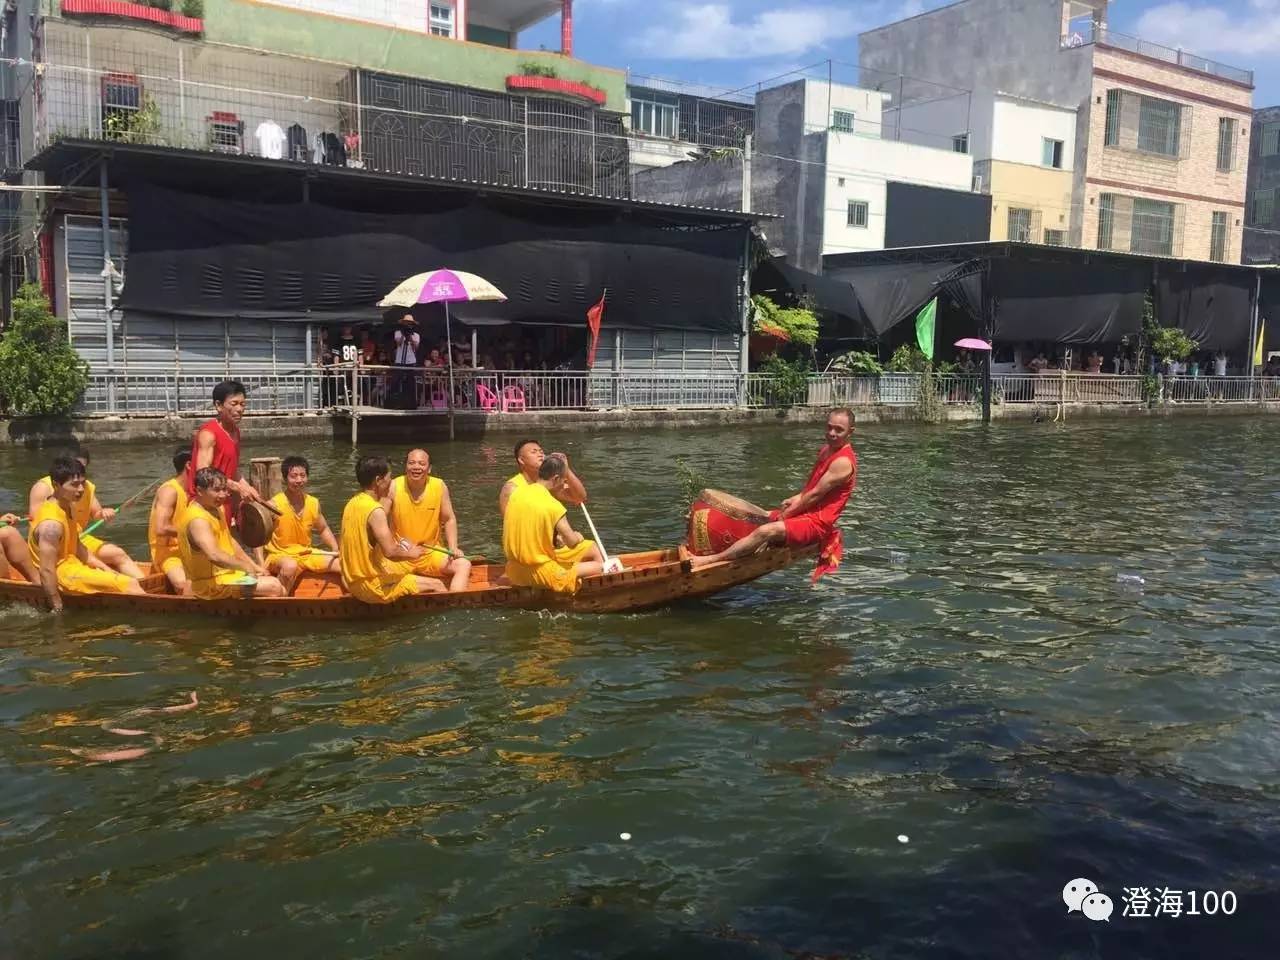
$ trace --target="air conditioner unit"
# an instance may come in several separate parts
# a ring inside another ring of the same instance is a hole
[[[972,178],[972,192],[979,193],[983,192],[983,176],[979,174],[975,174]]]

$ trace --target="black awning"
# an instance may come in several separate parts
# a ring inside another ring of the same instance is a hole
[[[823,321],[821,334],[824,338],[873,339],[875,335],[858,302],[853,286],[847,281],[811,273],[790,265],[781,257],[759,263],[752,276],[752,293],[780,292],[797,299],[804,297],[810,298]]]

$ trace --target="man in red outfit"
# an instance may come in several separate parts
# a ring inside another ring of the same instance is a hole
[[[214,389],[212,397],[217,416],[201,425],[193,438],[192,455],[187,468],[186,481],[188,496],[195,498],[195,475],[198,470],[211,467],[220,471],[226,476],[228,488],[242,500],[258,501],[262,499],[255,488],[240,476],[240,435],[239,424],[246,410],[246,390],[242,383],[230,380],[219,383]],[[229,525],[233,525],[231,499],[223,503],[223,511]]]
[[[820,449],[816,463],[803,490],[781,502],[780,509],[771,512],[769,521],[718,554],[689,557],[691,565],[697,567],[750,555],[763,547],[784,544],[794,549],[820,543],[822,547],[814,579],[837,567],[842,553],[841,537],[836,522],[856,485],[857,457],[849,443],[854,417],[848,408],[836,408],[829,413],[825,430],[826,445]]]

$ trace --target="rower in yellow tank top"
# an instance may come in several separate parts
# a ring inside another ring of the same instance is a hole
[[[266,548],[267,566],[275,572],[281,572],[286,558],[292,558],[304,570],[312,572],[336,572],[339,567],[339,545],[322,512],[317,498],[305,492],[309,481],[310,464],[301,456],[289,456],[282,462],[282,474],[287,488],[269,501],[281,513],[276,519],[272,537]],[[313,543],[313,534],[319,535],[327,551],[317,550]]]
[[[517,489],[510,496],[504,516],[503,549],[507,558],[506,575],[515,586],[537,586],[554,592],[572,594],[578,590],[579,577],[593,575],[602,571],[601,556],[593,541],[584,538],[570,527],[566,515],[566,508],[554,495],[553,488],[560,489],[564,482],[565,463],[557,457],[547,457],[541,470],[539,481]],[[568,545],[556,546],[557,534]]]
[[[143,574],[124,549],[85,532],[88,527],[97,520],[111,520],[117,512],[112,508],[102,506],[97,497],[95,485],[86,476],[83,481],[85,489],[83,497],[74,503],[74,513],[81,539],[89,553],[116,571],[136,579],[141,579]],[[53,497],[53,484],[50,475],[45,475],[33,485],[29,494],[29,514],[34,516],[42,503]],[[87,473],[89,458],[88,451],[83,448],[71,458],[76,460]]]
[[[83,466],[71,458],[60,458],[54,462],[50,477],[51,498],[40,503],[32,514],[27,545],[52,609],[61,610],[60,594],[143,593],[137,580],[122,573],[90,566],[90,555],[80,539],[79,525],[76,519],[76,504],[84,495]]]
[[[176,475],[158,488],[154,497],[148,521],[148,541],[153,572],[163,572],[175,592],[181,594],[189,593],[187,586],[188,582],[177,544],[177,521],[190,501],[186,491],[185,473],[191,454],[188,446],[176,450],[173,460]]]
[[[537,440],[528,439],[517,442],[514,451],[518,472],[506,480],[499,494],[499,513],[504,515],[510,497],[517,490],[537,482],[539,468],[547,455]],[[561,457],[565,463],[565,483],[552,495],[563,503],[570,505],[586,503],[587,495],[584,485],[569,465],[567,456],[562,453],[552,454]]]
[[[202,519],[209,523],[219,549],[229,554],[234,554],[235,544],[221,512],[211,512],[195,501],[188,504],[179,518],[177,526],[177,542],[183,565],[189,576],[193,594],[200,599],[233,599],[243,596],[247,579],[243,571],[217,565],[191,542],[189,535],[190,524],[197,519]]]
[[[178,548],[195,597],[205,600],[248,599],[258,597],[281,597],[287,594],[286,586],[253,558],[233,538],[226,520],[224,506],[231,496],[228,478],[216,468],[201,468],[194,475],[195,494],[176,524]]]
[[[413,574],[413,565],[424,553],[423,548],[397,540],[393,535],[383,505],[391,488],[390,466],[384,457],[363,457],[357,464],[357,479],[363,489],[350,499],[343,511],[340,539],[341,572],[344,585],[356,599],[368,604],[386,604],[421,593],[444,591],[444,584],[438,580]]]
[[[405,474],[392,480],[389,492],[382,500],[394,536],[402,541],[427,548],[422,557],[413,563],[412,571],[420,575],[448,579],[450,591],[466,590],[470,577],[470,563],[463,555],[458,543],[458,523],[447,484],[438,477],[431,476],[430,456],[426,450],[415,448],[406,453]]]

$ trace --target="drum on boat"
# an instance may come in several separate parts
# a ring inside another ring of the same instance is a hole
[[[240,504],[238,523],[239,536],[243,545],[251,549],[264,546],[270,541],[274,531],[275,517],[266,507],[257,503],[246,501]]]
[[[687,541],[688,550],[695,555],[707,555],[720,552],[739,540],[747,536],[756,528],[769,520],[769,511],[745,500],[715,489],[703,489],[690,508]]]

